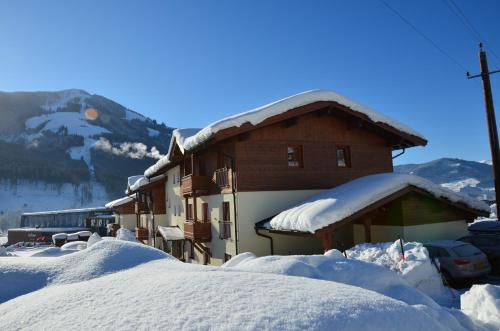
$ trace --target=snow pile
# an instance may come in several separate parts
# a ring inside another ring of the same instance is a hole
[[[60,247],[61,251],[62,250],[79,251],[87,248],[87,242],[83,241],[72,241],[74,242],[69,242]]]
[[[429,257],[427,249],[420,243],[410,242],[404,243],[405,258],[402,260],[400,243],[399,240],[392,243],[360,244],[348,250],[347,254],[349,258],[374,263],[383,266],[400,275],[413,287],[418,289],[431,297],[440,304],[449,305],[453,299],[453,293],[443,285],[441,277],[436,268],[432,263]]]
[[[384,173],[362,177],[318,194],[291,208],[282,212],[274,217],[270,222],[271,228],[282,230],[290,230],[315,233],[315,231],[342,220],[360,210],[384,198],[409,186],[414,186],[421,189],[438,198],[444,198],[452,202],[464,204],[472,209],[489,212],[489,208],[485,203],[469,197],[461,195],[433,183],[423,178],[417,176],[395,173]]]
[[[92,234],[87,241],[87,248],[89,248],[98,242],[102,240],[101,236],[96,232]]]
[[[77,252],[69,250],[62,250],[56,246],[48,248],[34,257],[26,257],[22,258],[8,257],[0,258],[0,283],[2,287],[0,294],[0,303],[16,297],[42,288],[48,285],[79,282],[84,281],[122,270],[134,267],[143,263],[159,259],[174,259],[167,254],[142,244],[118,240],[101,240],[87,249]],[[63,256],[53,257],[48,256],[57,256],[57,254],[68,254]]]
[[[461,296],[461,307],[462,311],[474,319],[486,324],[496,330],[500,330],[500,286],[491,285],[490,283],[485,285],[473,285],[472,288]]]
[[[205,330],[209,329],[226,330],[363,330],[369,325],[371,330],[466,330],[445,310],[436,310],[424,305],[410,305],[375,292],[337,282],[281,275],[240,271],[233,268],[218,268],[186,264],[170,259],[160,259],[130,269],[89,280],[50,286],[30,294],[18,297],[0,305],[0,325],[5,329],[109,329],[120,330],[169,328],[170,329]],[[74,263],[82,265],[87,261],[77,258]],[[192,302],[203,302],[203,310],[197,305]],[[69,256],[76,258],[82,256],[81,252]],[[109,243],[134,244],[125,242],[114,241]],[[89,315],[93,318],[81,318]]]
[[[0,256],[7,256],[7,251],[5,247],[0,245]]]
[[[125,241],[137,242],[137,241],[133,232],[125,228],[119,228],[116,235],[116,239],[122,240]]]
[[[378,265],[353,259],[347,259],[337,250],[332,250],[322,255],[286,256],[268,256],[256,258],[252,253],[244,253],[234,257],[223,265],[224,268],[254,272],[271,273],[333,281],[365,288],[410,304],[422,304],[433,307],[439,307],[431,299],[413,287],[396,273]]]

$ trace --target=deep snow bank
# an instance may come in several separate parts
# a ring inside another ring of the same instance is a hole
[[[493,329],[500,330],[500,286],[491,285],[490,283],[485,285],[473,285],[472,288],[461,296],[461,310],[472,318],[488,325]]]
[[[24,258],[14,257],[0,257],[0,303],[41,288],[50,284],[78,282],[98,277],[106,274],[130,268],[149,261],[165,258],[174,259],[167,254],[142,244],[118,240],[101,240],[87,249],[63,256],[53,257],[28,257]],[[52,247],[55,252],[71,252]],[[46,251],[43,256],[48,256]]]
[[[16,298],[0,305],[0,325],[6,329],[55,329],[69,328],[78,330],[98,329],[133,330],[137,329],[204,330],[210,329],[225,330],[361,330],[365,329],[380,330],[462,330],[459,324],[436,314],[430,314],[428,307],[421,305],[412,306],[368,290],[335,282],[271,274],[237,271],[230,268],[218,268],[184,264],[172,259],[162,259],[84,282],[50,286],[30,294]]]
[[[427,250],[421,243],[409,242],[403,244],[405,254],[405,258],[402,260],[400,243],[398,240],[393,243],[359,244],[355,246],[347,251],[348,258],[370,262],[383,266],[401,275],[412,287],[416,288],[430,296],[437,302],[444,305],[449,305],[453,298],[454,292],[443,285],[441,278],[436,268],[431,262]]]

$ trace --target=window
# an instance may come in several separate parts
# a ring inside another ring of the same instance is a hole
[[[288,146],[287,150],[288,166],[291,167],[303,168],[302,146],[298,145],[296,146]]]
[[[231,238],[231,233],[230,212],[230,206],[229,202],[223,202],[222,205],[222,221],[219,222],[219,238],[222,239],[227,239]]]
[[[205,222],[207,222],[209,221],[208,204],[209,203],[202,203],[202,215],[203,219],[201,219]]]
[[[352,167],[351,166],[350,151],[349,147],[337,147],[336,150],[337,167],[346,168]]]
[[[188,204],[187,207],[187,219],[189,220],[193,220],[193,206],[192,204]]]

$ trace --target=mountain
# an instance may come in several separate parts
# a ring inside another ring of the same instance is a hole
[[[0,92],[0,216],[16,211],[32,211],[97,206],[123,195],[128,176],[141,173],[166,151],[171,137],[172,129],[102,96],[90,94],[84,90],[71,89],[55,92]]]
[[[460,159],[446,158],[442,158],[427,163],[402,165],[394,167],[394,172],[417,175],[458,192],[464,193],[481,200],[493,201],[495,196],[493,179],[492,177],[493,173],[490,161],[469,161]]]

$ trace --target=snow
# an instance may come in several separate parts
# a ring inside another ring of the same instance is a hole
[[[127,187],[130,187],[131,186],[140,179],[144,177],[145,176],[139,175],[136,175],[128,177],[127,182]]]
[[[459,312],[452,312],[440,307],[418,291],[406,285],[405,281],[383,267],[361,261],[341,259],[338,254],[290,257],[267,257],[242,261],[233,268],[220,268],[182,263],[162,252],[144,245],[118,240],[101,241],[88,249],[61,257],[16,259],[6,257],[0,259],[0,274],[7,290],[0,293],[0,323],[4,329],[60,329],[70,327],[74,329],[156,329],[160,328],[198,330],[212,329],[223,330],[254,330],[261,329],[286,330],[363,330],[369,325],[371,330],[461,330],[474,329],[468,318]],[[406,293],[414,298],[410,304],[375,291],[341,283],[356,278],[360,284],[375,283],[374,287],[384,288],[390,294]],[[302,270],[317,271],[317,277],[304,276]],[[395,282],[393,287],[386,283],[390,278]],[[192,302],[203,303],[203,309],[198,305]]]
[[[313,90],[300,93],[272,103],[241,113],[214,122],[202,129],[177,129],[173,131],[169,152],[155,164],[146,170],[144,174],[149,177],[155,174],[162,168],[169,164],[169,155],[173,148],[174,138],[182,153],[186,150],[191,150],[205,142],[218,132],[225,129],[233,127],[239,127],[246,123],[256,125],[271,117],[305,105],[320,101],[335,102],[355,111],[367,116],[372,121],[376,123],[383,123],[401,132],[423,139],[425,139],[421,134],[409,127],[401,123],[345,97],[335,92],[326,90]]]
[[[119,228],[116,235],[116,239],[125,241],[138,242],[135,237],[134,233],[133,232],[129,230],[124,228]]]
[[[136,120],[145,121],[147,120],[146,117],[134,111],[128,109],[126,110],[125,111],[125,119],[129,121]]]
[[[392,243],[369,243],[357,245],[347,251],[348,258],[374,263],[382,266],[396,273],[408,282],[409,285],[423,292],[432,298],[441,305],[450,306],[457,305],[457,296],[451,289],[447,288],[443,285],[441,277],[436,268],[431,262],[427,250],[421,243],[411,242],[405,242],[403,246],[406,258],[402,259],[400,242],[398,240]]]
[[[90,137],[96,135],[100,135],[104,133],[111,133],[106,129],[89,123],[83,112],[55,112],[33,117],[27,119],[25,124],[28,129],[33,129],[43,124],[42,130],[48,130],[56,132],[63,126],[67,127],[69,135],[78,135],[86,137]]]
[[[79,238],[78,234],[74,233],[69,234],[67,236],[67,240],[78,240]]]
[[[470,178],[466,179],[453,182],[440,184],[444,187],[447,188],[456,192],[460,192],[463,189],[467,187],[476,187],[480,182],[480,181],[474,178]]]
[[[29,257],[1,257],[0,262],[0,281],[2,285],[2,291],[0,291],[0,303],[49,285],[74,283],[81,282],[115,272],[131,268],[143,263],[158,259],[175,259],[163,252],[142,244],[119,240],[102,240],[87,249],[80,251],[63,250],[57,247],[49,247],[37,255]],[[52,252],[56,257],[50,257]],[[56,256],[58,254],[67,254],[62,256]]]
[[[87,241],[87,248],[89,248],[95,244],[103,240],[99,234],[97,233],[93,233],[89,238]]]
[[[160,169],[166,166],[170,163],[169,157],[171,154],[175,146],[174,141],[181,150],[182,153],[184,153],[184,146],[185,140],[189,137],[194,135],[198,133],[201,129],[197,128],[185,128],[183,129],[177,129],[173,130],[172,135],[170,142],[169,149],[166,155],[162,157],[153,165],[147,169],[144,173],[145,177],[150,177],[157,173]]]
[[[48,112],[55,112],[61,108],[65,108],[70,101],[79,102],[77,103],[82,103],[91,96],[85,91],[77,89],[67,89],[69,90],[64,90],[57,92],[57,95],[53,95],[53,98],[48,98],[42,108],[43,109]]]
[[[111,209],[127,203],[134,201],[134,198],[130,196],[126,196],[112,201],[105,204],[105,207]]]
[[[72,241],[74,242],[69,242],[63,245],[60,249],[63,250],[76,250],[78,251],[83,250],[87,248],[87,242],[83,241]]]
[[[469,197],[460,195],[418,176],[395,173],[384,173],[362,177],[331,189],[322,192],[287,210],[283,211],[274,217],[270,222],[271,227],[275,229],[308,232],[314,233],[315,231],[342,220],[360,210],[408,186],[415,186],[439,198],[444,198],[455,203],[461,203],[472,209],[489,212],[489,207],[484,203]]]
[[[500,286],[497,286],[489,284],[483,285],[473,285],[472,288],[461,296],[461,308],[463,312],[470,316],[470,317],[491,327],[491,329],[500,330]]]
[[[147,131],[149,136],[152,137],[158,137],[160,133],[159,131],[151,128],[147,127]]]
[[[102,205],[110,199],[103,185],[95,181],[78,185],[70,183],[51,184],[40,181],[31,182],[27,180],[18,180],[16,185],[6,180],[0,180],[0,211],[23,212],[55,209],[63,207],[68,208],[76,208]]]
[[[183,144],[183,148],[187,150],[193,149],[210,138],[219,131],[232,127],[239,127],[246,123],[250,123],[256,125],[273,116],[281,114],[293,109],[309,104],[322,101],[331,102],[335,102],[362,114],[366,115],[370,120],[376,123],[382,123],[390,126],[401,132],[423,139],[425,139],[422,135],[409,127],[373,110],[347,98],[335,92],[326,90],[313,90],[300,93],[272,103],[238,114],[222,119],[211,124],[206,127],[193,136],[187,138]]]
[[[146,185],[164,180],[166,177],[164,174],[149,178],[148,177],[142,176],[138,179],[137,179],[135,183],[128,188],[128,193],[133,192],[138,190],[144,186]]]
[[[59,233],[52,235],[52,239],[54,243],[57,240],[66,240],[68,238],[68,234],[66,233]]]
[[[162,226],[158,226],[158,230],[159,232],[165,240],[184,240],[185,238],[183,231],[178,227],[176,226],[167,226],[169,227]]]

